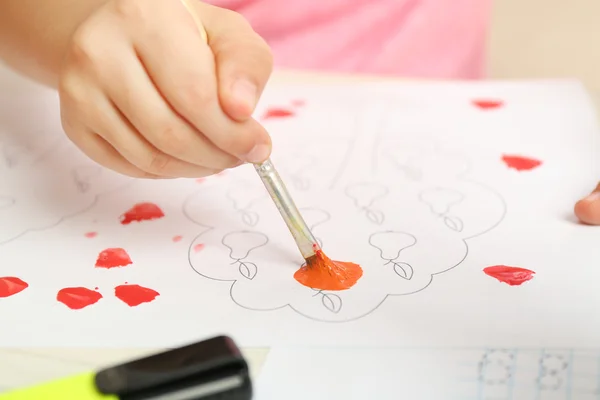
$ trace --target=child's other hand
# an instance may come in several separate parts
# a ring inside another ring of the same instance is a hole
[[[195,1],[191,9],[208,34],[207,47],[192,16],[180,0],[109,0],[80,25],[72,37],[62,68],[59,89],[63,127],[71,140],[92,159],[109,168],[126,175],[145,178],[202,177],[247,162],[260,162],[268,158],[271,148],[270,138],[264,128],[250,116],[272,71],[272,57],[267,45],[239,14]]]
[[[595,189],[590,195],[576,203],[575,208],[575,213],[578,218],[583,222],[587,224],[594,225],[600,225],[600,182]]]

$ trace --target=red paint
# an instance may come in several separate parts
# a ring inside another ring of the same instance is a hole
[[[197,178],[195,181],[198,183],[202,183],[206,181],[206,178]]]
[[[176,235],[178,236],[174,236],[172,239],[173,242],[177,242],[181,241],[183,237],[180,235]]]
[[[292,100],[291,104],[295,107],[301,107],[305,105],[307,103],[304,100],[300,99],[294,99],[296,100]]]
[[[97,236],[97,232],[88,232],[83,235],[87,238],[93,238]]]
[[[267,109],[267,110],[263,115],[262,119],[265,120],[270,119],[285,118],[290,117],[295,115],[295,113],[291,110],[283,108],[282,108],[275,107]]]
[[[502,158],[503,162],[510,168],[512,168],[518,171],[525,171],[534,169],[541,165],[542,161],[531,158],[519,156],[511,155],[503,155]]]
[[[164,217],[164,213],[156,204],[147,202],[145,203],[139,203],[135,205],[130,209],[123,214],[120,218],[121,224],[125,225],[129,224],[134,221],[148,221],[158,219]]]
[[[98,302],[103,296],[98,292],[82,287],[70,287],[59,290],[56,299],[71,309],[77,310],[85,308]]]
[[[535,272],[527,269],[502,265],[497,265],[484,268],[483,271],[488,275],[492,277],[497,279],[498,281],[506,283],[512,286],[520,285],[523,283],[532,279],[535,273]]]
[[[12,296],[21,292],[30,286],[25,282],[19,278],[15,277],[0,277],[0,298],[6,298]]]
[[[357,263],[334,261],[330,259],[324,254],[322,250],[317,250],[315,255],[307,259],[305,264],[294,274],[294,278],[303,285],[314,289],[325,290],[345,290],[350,288],[356,284],[363,274],[362,268]]]
[[[195,251],[193,252],[198,252],[203,250],[205,246],[204,244],[196,244],[193,249]]]
[[[102,251],[99,255],[96,262],[95,266],[99,268],[104,268],[109,269],[113,268],[126,266],[132,264],[132,260],[128,254],[124,249],[120,248],[109,248]]]
[[[505,104],[503,102],[499,100],[485,99],[477,99],[472,101],[473,104],[477,107],[483,110],[484,110],[496,109],[501,107]]]
[[[131,307],[137,306],[143,303],[147,303],[152,301],[161,294],[152,289],[140,286],[141,285],[120,285],[115,288],[115,296],[127,304]]]

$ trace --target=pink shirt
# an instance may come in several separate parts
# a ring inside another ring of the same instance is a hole
[[[492,0],[207,0],[212,4],[239,12],[247,18],[254,28],[271,46],[277,67],[347,72],[389,74],[428,78],[481,78],[484,72],[485,50],[486,37]]]

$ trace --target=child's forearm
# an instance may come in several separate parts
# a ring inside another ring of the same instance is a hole
[[[10,67],[44,84],[57,87],[60,65],[71,36],[81,22],[85,20],[95,9],[103,4],[108,0],[0,0],[0,58]]]

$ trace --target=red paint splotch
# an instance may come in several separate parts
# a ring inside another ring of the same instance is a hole
[[[277,119],[291,117],[295,115],[294,111],[286,108],[276,107],[271,107],[266,110],[262,117],[263,120],[273,119]]]
[[[132,264],[132,261],[128,253],[122,248],[109,248],[102,251],[98,256],[95,266],[98,268],[104,268],[109,269],[119,267],[123,267]]]
[[[173,237],[172,240],[174,242],[178,242],[182,240],[183,238],[183,236],[179,235],[177,235]]]
[[[518,171],[527,171],[532,170],[538,167],[542,164],[542,161],[533,158],[515,155],[503,155],[502,160],[508,167],[514,169]]]
[[[133,284],[126,284],[115,287],[115,296],[125,303],[131,307],[137,306],[143,303],[148,303],[154,301],[156,297],[160,295],[157,291],[139,285]]]
[[[71,309],[77,310],[85,308],[98,302],[103,296],[99,292],[82,287],[70,287],[59,290],[56,299]]]
[[[194,252],[198,252],[202,251],[205,247],[205,245],[201,243],[200,244],[196,244],[193,248]]]
[[[314,289],[325,290],[332,290],[336,291],[349,289],[356,284],[363,274],[362,268],[357,264],[349,262],[333,261],[326,256],[323,251],[319,249],[314,256],[307,259],[305,264],[294,274],[294,278],[303,285]]]
[[[139,222],[144,221],[148,221],[162,218],[165,214],[160,207],[153,203],[146,202],[136,204],[130,209],[125,212],[120,218],[121,224],[126,225],[131,223],[135,221]]]
[[[6,298],[12,296],[21,292],[30,286],[27,283],[19,278],[15,277],[0,277],[0,298]]]
[[[486,110],[496,109],[501,108],[504,104],[504,102],[500,100],[494,99],[474,99],[476,100],[472,100],[472,104],[479,108],[479,109]]]
[[[487,267],[483,269],[484,273],[496,279],[501,282],[507,283],[508,285],[515,286],[521,285],[523,283],[530,280],[534,277],[535,272],[524,268],[508,266],[504,265],[497,265],[493,266]]]
[[[202,183],[206,181],[206,178],[197,178],[195,179],[196,183]]]
[[[97,232],[88,232],[83,235],[87,238],[94,238],[98,235]]]
[[[306,104],[305,100],[300,99],[296,99],[291,101],[292,106],[297,107],[302,107]]]

